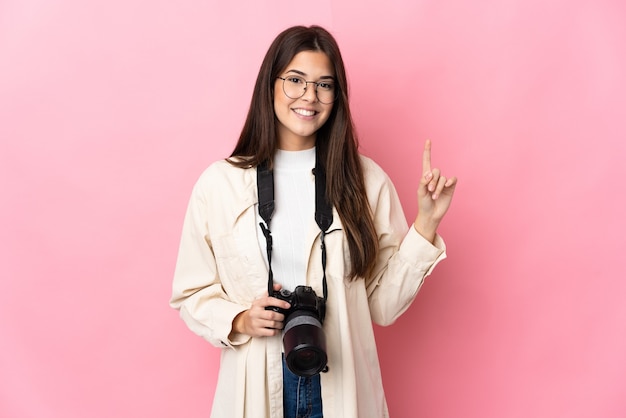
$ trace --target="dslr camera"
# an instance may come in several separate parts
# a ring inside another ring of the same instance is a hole
[[[270,296],[286,301],[292,306],[288,310],[276,307],[267,307],[266,309],[285,314],[283,334],[283,341],[286,363],[290,371],[299,376],[309,377],[319,374],[327,365],[326,340],[322,327],[325,315],[325,300],[317,296],[314,290],[308,286],[297,286],[292,293],[285,289],[273,292]]]

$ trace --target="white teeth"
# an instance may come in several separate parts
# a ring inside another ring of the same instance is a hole
[[[313,116],[315,113],[315,111],[302,109],[294,109],[295,112],[303,116]]]

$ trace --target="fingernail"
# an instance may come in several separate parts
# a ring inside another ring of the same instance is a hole
[[[428,172],[425,177],[428,182],[432,177],[432,172]]]

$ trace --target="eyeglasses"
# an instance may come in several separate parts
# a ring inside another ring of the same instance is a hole
[[[337,89],[333,80],[327,80],[315,82],[313,81],[307,81],[303,78],[298,76],[289,76],[285,78],[279,77],[276,78],[283,80],[283,91],[290,99],[298,99],[304,95],[309,84],[314,84],[318,101],[324,104],[331,104],[337,99]]]

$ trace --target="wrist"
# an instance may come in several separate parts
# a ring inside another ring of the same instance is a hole
[[[416,231],[419,234],[431,243],[434,242],[437,231],[437,224],[432,222],[425,222],[418,216],[414,222],[413,227]]]
[[[241,312],[233,319],[232,326],[231,334],[236,333],[243,334],[245,330],[245,320],[244,316],[248,313],[247,309],[246,311]]]

